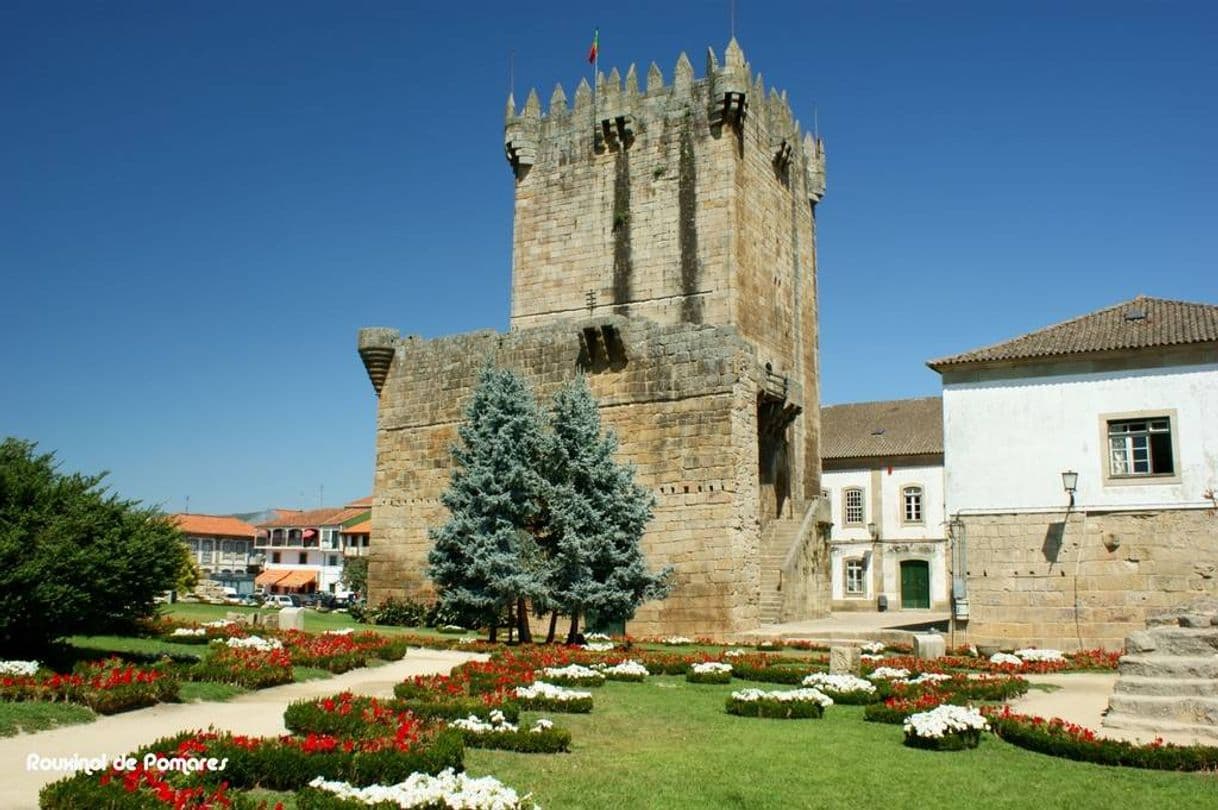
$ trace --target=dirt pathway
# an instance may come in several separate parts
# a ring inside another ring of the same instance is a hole
[[[262,736],[284,734],[283,711],[290,702],[349,690],[359,694],[391,697],[393,685],[412,675],[447,673],[454,667],[468,660],[484,660],[487,656],[461,652],[411,648],[403,659],[378,667],[359,669],[327,679],[294,683],[244,694],[225,702],[201,702],[181,704],[160,704],[144,709],[100,718],[92,724],[69,726],[0,740],[0,809],[17,810],[37,807],[37,793],[44,785],[68,775],[68,771],[47,771],[28,768],[31,755],[42,758],[94,758],[105,755],[109,760],[179,731],[212,727],[244,734]]]

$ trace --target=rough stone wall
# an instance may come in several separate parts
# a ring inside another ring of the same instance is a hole
[[[370,600],[375,603],[390,595],[427,596],[432,587],[425,574],[429,529],[447,519],[439,497],[449,480],[451,458],[448,451],[483,363],[489,360],[524,373],[542,403],[579,369],[581,328],[609,324],[619,329],[627,362],[623,367],[588,376],[605,424],[618,432],[621,458],[637,465],[637,480],[656,494],[657,504],[643,547],[652,566],[674,565],[678,576],[671,598],[645,606],[627,628],[637,634],[732,632],[756,627],[759,589],[756,430],[757,365],[753,349],[730,328],[659,324],[607,316],[579,323],[567,322],[504,334],[481,332],[427,341],[407,337],[397,341],[394,358],[383,387],[378,417],[373,530],[378,542],[370,558]]]
[[[1148,616],[1204,596],[1218,594],[1218,519],[1205,510],[1165,510],[1152,512],[1093,513],[1051,514],[1005,514],[964,516],[967,547],[970,621],[956,630],[965,632],[965,642],[1012,646],[1033,645],[1063,649],[1100,646],[1120,650],[1127,635],[1144,627]]]

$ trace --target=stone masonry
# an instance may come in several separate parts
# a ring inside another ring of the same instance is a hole
[[[658,504],[643,545],[651,565],[676,567],[675,592],[665,601],[644,606],[628,628],[631,633],[724,633],[754,629],[762,619],[763,588],[784,589],[778,601],[783,618],[806,618],[828,612],[828,571],[815,517],[820,484],[816,277],[814,211],[824,192],[824,149],[795,123],[784,94],[768,93],[733,40],[720,64],[712,51],[702,80],[682,54],[669,86],[653,64],[642,92],[635,70],[598,76],[596,93],[582,81],[570,106],[560,86],[544,115],[535,90],[520,111],[509,98],[504,144],[516,186],[510,333],[485,331],[427,341],[382,328],[360,330],[359,350],[379,397],[373,521],[378,543],[370,559],[370,598],[432,595],[425,571],[429,529],[447,519],[439,497],[449,480],[451,444],[479,371],[488,360],[523,373],[542,402],[575,374],[586,373],[606,423],[620,438],[620,457],[636,465],[638,482],[654,491]]]
[[[971,617],[957,643],[1073,649],[1100,646],[1120,650],[1126,637],[1144,627],[1149,616],[1196,597],[1218,595],[1218,521],[1204,508],[1139,512],[973,515],[964,517]]]

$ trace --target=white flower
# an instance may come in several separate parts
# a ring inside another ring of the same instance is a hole
[[[354,628],[339,628],[327,630],[322,634],[331,635],[349,635],[354,633]]]
[[[876,661],[883,660],[884,656],[882,655],[864,653],[860,655],[860,661]]]
[[[728,658],[733,658],[747,655],[749,651],[739,648],[728,650],[723,653],[723,657]]]
[[[536,720],[533,726],[530,730],[531,733],[541,733],[550,729],[554,726],[553,722],[545,718],[541,718]]]
[[[943,704],[930,711],[912,715],[907,718],[903,727],[905,732],[923,738],[941,738],[946,734],[974,730],[983,731],[988,729],[988,722],[977,709],[947,704]]]
[[[824,707],[833,706],[833,700],[819,690],[812,688],[803,688],[791,690],[770,691],[754,688],[751,688],[732,692],[732,699],[745,702],[755,702],[763,700],[773,700],[781,702],[799,702],[816,703]]]
[[[816,687],[841,693],[860,692],[871,694],[876,691],[875,685],[864,679],[847,674],[831,674],[818,672],[810,674],[803,679],[802,685],[806,687]]]
[[[998,664],[1018,666],[1022,666],[1023,660],[1016,656],[1005,653],[999,652],[993,654],[989,659],[991,663]]]
[[[176,628],[171,634],[172,637],[199,637],[205,635],[206,631],[202,628]]]
[[[465,628],[457,625],[447,624],[449,625],[443,625],[439,630],[449,632],[455,633],[460,632],[465,632]]]
[[[582,645],[582,649],[591,652],[605,652],[614,649],[615,645],[611,642],[595,642]]]
[[[901,679],[906,678],[911,674],[908,670],[900,668],[884,667],[879,667],[872,672],[868,677],[872,679],[878,678],[889,679]]]
[[[628,676],[641,676],[645,677],[650,674],[644,665],[636,661],[628,660],[612,666],[605,667],[602,671],[609,674]]]
[[[522,807],[521,799],[515,791],[490,776],[475,778],[463,773],[457,775],[450,767],[434,777],[424,773],[414,773],[403,782],[391,786],[375,785],[359,788],[344,782],[329,781],[319,776],[309,783],[310,787],[334,794],[339,798],[370,805],[388,803],[406,809],[412,808],[441,806],[458,810],[513,810]]]
[[[719,673],[730,673],[732,670],[732,666],[726,663],[712,662],[703,662],[693,664],[691,668],[694,673],[702,674]]]
[[[1025,662],[1029,661],[1044,662],[1058,662],[1066,660],[1060,651],[1053,649],[1045,649],[1027,648],[1014,651],[1014,655]]]
[[[862,645],[862,650],[867,653],[873,654],[879,654],[885,650],[885,644],[879,641],[875,641]]]
[[[217,621],[206,622],[202,624],[203,627],[208,628],[224,628],[237,623],[226,620],[215,620]]]
[[[244,638],[235,637],[227,639],[224,643],[230,648],[251,649],[256,649],[264,652],[278,649],[282,649],[282,643],[275,639],[267,639],[257,636],[251,636]]]
[[[6,660],[0,662],[0,675],[31,676],[35,675],[39,667],[39,661]]]
[[[573,690],[551,684],[544,681],[537,681],[529,686],[517,687],[515,691],[516,696],[527,700],[539,698],[556,701],[566,702],[592,697],[591,692]]]
[[[540,675],[547,678],[553,678],[566,680],[585,679],[604,680],[604,676],[599,672],[590,668],[576,664],[572,664],[565,667],[559,668],[546,668],[539,671]]]
[[[610,641],[611,637],[607,634],[604,633],[594,632],[585,635],[585,640],[592,642],[601,642]]]
[[[661,639],[662,644],[675,646],[692,644],[692,640],[687,637],[681,636],[672,636]]]

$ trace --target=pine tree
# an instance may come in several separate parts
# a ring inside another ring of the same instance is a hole
[[[429,575],[438,587],[442,604],[470,624],[489,626],[492,640],[501,614],[542,592],[538,549],[529,528],[537,521],[542,483],[539,474],[543,419],[525,382],[513,372],[488,366],[483,370],[458,432],[460,441],[452,450],[454,465],[450,485],[440,499],[450,513],[449,521],[430,532],[434,545],[429,555]]]
[[[618,441],[612,431],[602,435],[599,411],[585,379],[580,377],[554,394],[551,423],[552,429],[545,444],[548,520],[543,545],[548,562],[545,580],[547,601],[572,618],[567,643],[575,642],[581,616],[591,611],[604,621],[629,620],[642,602],[668,595],[671,568],[657,573],[649,572],[639,544],[654,507],[653,494],[634,483],[634,468],[614,461]]]

